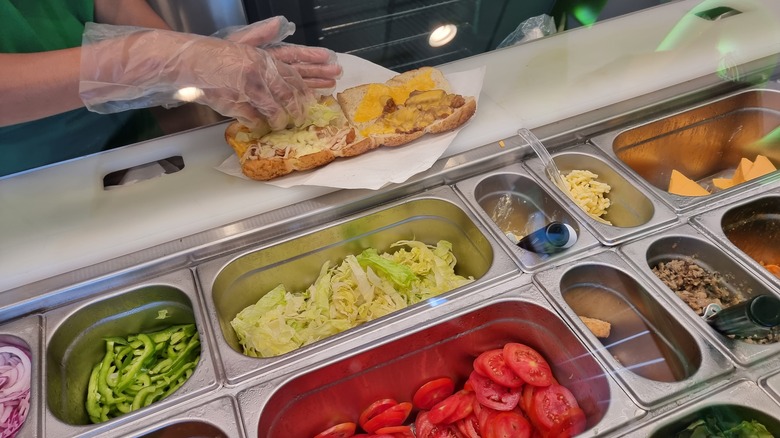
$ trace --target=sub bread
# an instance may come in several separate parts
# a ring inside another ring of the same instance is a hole
[[[594,318],[587,317],[583,316],[579,316],[579,317],[590,331],[598,338],[607,338],[610,336],[611,326],[609,322]]]
[[[236,121],[229,124],[225,132],[225,139],[239,157],[242,171],[250,179],[266,181],[297,171],[303,171],[323,166],[338,158],[356,156],[381,146],[401,146],[425,135],[445,132],[461,126],[473,116],[476,110],[475,97],[458,95],[451,92],[450,84],[439,70],[429,66],[397,75],[383,84],[365,84],[345,90],[335,96],[326,96],[310,108],[306,123],[301,126],[273,132],[266,126],[253,131]]]
[[[367,84],[350,88],[337,94],[337,98],[349,121],[362,135],[372,138],[377,145],[398,146],[406,144],[426,134],[436,134],[454,129],[462,125],[473,116],[476,110],[476,101],[474,97],[452,94],[451,86],[440,70],[430,67],[424,67],[394,76],[384,84]]]

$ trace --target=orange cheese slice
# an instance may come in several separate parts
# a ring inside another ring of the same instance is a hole
[[[668,192],[682,196],[705,196],[710,194],[707,190],[694,181],[688,178],[677,170],[672,170],[672,172]]]
[[[734,184],[733,180],[729,178],[714,178],[712,181],[713,185],[718,188],[722,190],[724,190],[732,187]]]
[[[738,165],[732,180],[733,185],[741,184],[747,180],[746,177],[753,165],[753,163],[748,159],[743,157]]]
[[[777,170],[768,158],[762,155],[758,155],[755,160],[749,171],[745,175],[745,180],[750,180],[767,174],[773,172]]]
[[[384,106],[380,101],[385,96],[390,96],[397,105],[403,104],[413,91],[426,91],[434,89],[436,85],[431,75],[431,71],[425,71],[409,79],[401,85],[390,86],[385,84],[373,83],[368,85],[365,95],[358,105],[353,118],[355,122],[362,123],[370,121],[375,119],[382,115]]]

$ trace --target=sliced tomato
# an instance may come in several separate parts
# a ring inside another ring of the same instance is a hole
[[[331,427],[320,433],[313,438],[343,438],[354,437],[357,426],[354,422],[344,422]]]
[[[420,409],[429,410],[437,403],[453,394],[455,389],[455,383],[450,377],[442,377],[430,381],[421,386],[415,393],[412,400],[413,404]]]
[[[568,389],[560,385],[555,384],[547,387],[540,387],[535,389],[533,394],[531,412],[531,418],[538,423],[537,427],[544,429],[551,430],[554,428],[566,429],[571,427],[564,427],[566,423],[569,423],[568,418],[573,415],[578,415],[578,412],[572,412],[575,407],[580,410],[576,399]]]
[[[488,378],[481,375],[476,372],[472,372],[469,379],[472,383],[477,400],[484,406],[493,409],[501,411],[510,411],[517,405],[520,398],[520,390],[517,388],[509,388],[498,384]]]
[[[406,425],[397,426],[385,427],[379,429],[374,433],[379,436],[384,435],[388,436],[392,438],[415,438],[410,426]]]
[[[398,426],[402,425],[408,417],[412,409],[412,404],[409,402],[402,402],[390,407],[368,420],[363,424],[361,426],[365,431],[373,434],[378,430],[385,427]]]
[[[527,383],[536,386],[548,386],[554,383],[553,375],[550,367],[547,361],[535,350],[527,345],[516,343],[506,343],[503,348],[503,353],[504,359],[507,365],[513,372]]]
[[[480,434],[480,428],[478,419],[476,415],[473,413],[468,416],[454,423],[459,432],[466,438],[482,438]]]
[[[481,353],[474,361],[473,366],[475,371],[484,376],[489,378],[500,385],[512,388],[518,388],[522,386],[524,381],[508,367],[505,361],[502,349],[495,349]]]
[[[436,425],[430,422],[428,415],[429,411],[420,411],[415,421],[415,428],[414,432],[416,438],[463,438],[454,426],[448,425]]]
[[[428,411],[419,411],[414,423],[415,434],[417,438],[428,438],[431,434],[435,427],[433,423],[431,423],[428,417]]]
[[[469,391],[461,390],[438,403],[429,411],[428,418],[433,425],[444,424],[450,424],[467,416],[473,412],[474,393]]]
[[[532,431],[531,425],[528,422],[525,417],[518,413],[513,411],[507,412],[499,412],[494,415],[491,415],[483,433],[483,438],[530,438]]]
[[[439,426],[434,432],[431,438],[463,438],[462,436],[455,426],[451,425],[446,426]]]
[[[550,429],[548,436],[551,438],[567,438],[572,437],[584,431],[586,427],[586,417],[584,412],[579,406],[571,409],[562,415],[556,425]]]
[[[359,417],[358,423],[365,431],[365,423],[379,414],[383,412],[391,407],[395,406],[399,403],[397,401],[391,398],[387,398],[383,399],[380,399],[370,404],[367,408],[363,410]]]
[[[531,408],[532,406],[534,389],[538,387],[531,385],[527,385],[522,388],[521,397],[519,402],[519,406],[523,411],[526,415],[530,415]]]

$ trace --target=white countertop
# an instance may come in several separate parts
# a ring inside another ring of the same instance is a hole
[[[220,124],[60,164],[0,180],[0,291],[7,290],[220,226],[328,193],[335,189],[311,187],[284,189],[229,176],[213,169],[233,152],[223,139],[225,124]],[[514,135],[520,125],[531,129],[668,87],[718,71],[724,58],[735,65],[780,53],[780,3],[776,0],[745,0],[713,1],[685,0],[664,5],[521,45],[468,58],[442,66],[445,73],[488,66],[477,113],[445,153],[446,157]],[[186,163],[183,171],[112,190],[103,190],[102,179],[106,173],[180,154]],[[688,13],[693,9],[726,5],[743,13],[719,21],[707,21]]]

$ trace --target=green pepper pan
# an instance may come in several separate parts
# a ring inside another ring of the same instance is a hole
[[[141,333],[124,337],[109,337],[105,339],[106,351],[103,359],[93,367],[87,388],[86,410],[90,420],[94,423],[99,423],[147,406],[168,396],[178,389],[192,374],[199,361],[200,355],[200,342],[198,333],[194,324],[175,325],[153,333]]]

